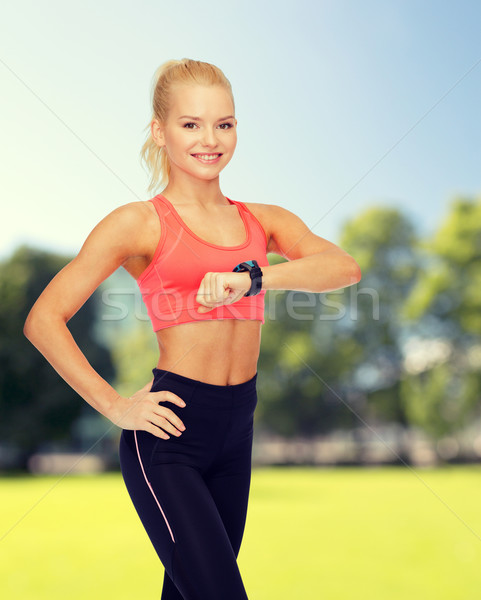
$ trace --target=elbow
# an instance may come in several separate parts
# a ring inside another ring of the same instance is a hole
[[[26,338],[31,342],[33,338],[37,320],[35,313],[32,308],[29,313],[25,321],[23,328],[23,333]]]
[[[23,328],[23,333],[28,340],[34,345],[36,345],[38,339],[42,337],[44,331],[51,329],[51,318],[38,309],[37,310],[34,306],[30,311],[25,321]]]
[[[361,268],[357,262],[353,259],[352,260],[352,274],[351,272],[352,283],[358,283],[360,282],[362,277]]]
[[[361,280],[362,276],[361,270],[359,265],[351,256],[350,258],[347,272],[348,280],[348,286],[356,284]]]

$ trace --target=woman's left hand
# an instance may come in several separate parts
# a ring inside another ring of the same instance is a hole
[[[219,306],[227,304],[231,304],[239,300],[250,288],[251,283],[250,274],[246,272],[237,273],[233,272],[207,272],[201,282],[197,293],[196,300],[201,306],[196,310],[200,313],[205,313]]]

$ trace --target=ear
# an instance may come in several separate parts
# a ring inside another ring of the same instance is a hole
[[[160,147],[165,146],[165,142],[164,129],[163,127],[157,119],[153,119],[151,123],[151,131],[152,137],[155,143]]]

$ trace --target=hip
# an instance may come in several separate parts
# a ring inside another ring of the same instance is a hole
[[[182,407],[170,402],[161,402],[180,417],[186,428],[179,437],[175,436],[165,439],[143,430],[123,430],[122,435],[125,441],[133,448],[138,446],[140,454],[145,457],[145,464],[150,465],[163,462],[183,462],[205,468],[215,460],[239,458],[249,456],[252,447],[254,415],[257,402],[257,392],[256,388],[257,372],[251,379],[236,385],[219,385],[202,382],[170,371],[153,368],[154,380],[150,391],[170,390],[183,399],[186,405]]]

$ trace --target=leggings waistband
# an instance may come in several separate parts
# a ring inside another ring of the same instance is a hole
[[[197,395],[199,394],[205,398],[217,399],[234,398],[240,399],[247,396],[252,396],[252,393],[256,391],[257,371],[253,377],[246,381],[238,384],[228,385],[221,385],[204,382],[173,372],[162,369],[154,368],[152,371],[154,378],[153,388],[162,389],[162,381],[165,385],[174,384],[178,384],[182,387],[192,390]]]

